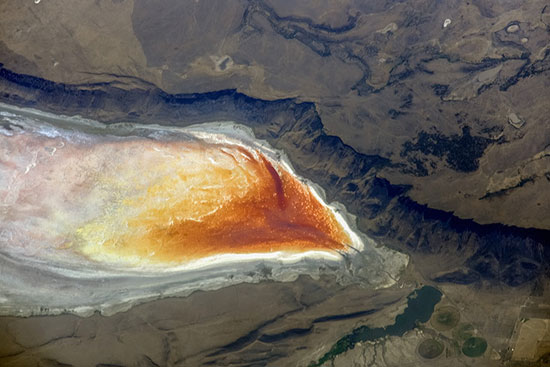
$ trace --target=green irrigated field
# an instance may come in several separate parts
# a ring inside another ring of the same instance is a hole
[[[485,352],[487,348],[487,343],[485,339],[480,337],[469,337],[464,343],[462,347],[462,351],[464,355],[468,356],[473,358],[482,356]]]
[[[432,316],[430,321],[432,326],[436,329],[440,331],[444,331],[449,330],[457,326],[460,320],[460,315],[459,311],[455,308],[451,306],[443,306],[436,310]]]
[[[433,359],[441,355],[445,348],[443,344],[439,341],[435,339],[426,339],[420,343],[418,349],[418,353],[424,358],[429,359]]]

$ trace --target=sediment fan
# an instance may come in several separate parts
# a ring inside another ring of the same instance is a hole
[[[405,256],[376,245],[353,228],[353,220],[339,204],[326,205],[320,188],[296,176],[284,155],[258,140],[246,128],[230,123],[211,123],[182,128],[129,124],[106,125],[83,119],[65,117],[2,106],[0,137],[0,241],[2,277],[0,281],[0,312],[6,314],[56,313],[66,311],[87,315],[96,310],[111,313],[124,309],[139,301],[174,294],[186,294],[198,289],[213,289],[244,281],[254,282],[266,277],[278,280],[293,280],[300,274],[335,273],[340,281],[360,280],[375,286],[390,285],[407,261]]]

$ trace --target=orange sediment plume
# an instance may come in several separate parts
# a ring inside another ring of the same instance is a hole
[[[244,254],[278,252],[298,253],[315,250],[320,251],[344,250],[351,241],[349,235],[339,222],[332,210],[321,202],[309,186],[299,180],[290,172],[258,151],[251,151],[237,145],[223,144],[186,144],[187,154],[179,154],[184,143],[160,143],[156,142],[143,151],[161,151],[168,158],[148,168],[147,154],[137,158],[142,164],[144,170],[157,169],[161,173],[147,179],[145,184],[138,182],[132,185],[146,188],[139,193],[126,197],[117,203],[111,214],[93,220],[78,230],[80,250],[92,258],[129,259],[138,262],[142,260],[152,263],[182,263],[220,254]],[[123,192],[131,191],[128,186]]]

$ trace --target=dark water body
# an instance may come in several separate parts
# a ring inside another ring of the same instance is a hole
[[[335,358],[337,355],[354,348],[358,342],[373,341],[386,336],[402,336],[408,331],[413,329],[420,323],[424,323],[428,321],[434,311],[435,305],[441,300],[442,294],[438,289],[430,286],[425,286],[411,293],[408,297],[408,304],[404,311],[396,317],[394,324],[381,328],[371,328],[367,326],[361,326],[342,338],[316,363],[312,363],[309,367],[321,366],[326,362]]]

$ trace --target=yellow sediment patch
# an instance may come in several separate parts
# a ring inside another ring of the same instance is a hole
[[[117,152],[131,151],[132,155],[124,158],[125,163],[103,173],[98,180],[99,186],[117,193],[114,200],[105,204],[103,215],[93,219],[76,230],[76,246],[82,253],[96,260],[130,261],[136,263],[183,262],[221,254],[235,254],[345,250],[351,239],[330,208],[323,204],[307,185],[299,180],[281,166],[270,160],[260,152],[233,145],[213,144],[150,142],[139,152],[129,143]],[[139,174],[135,173],[134,163],[139,162]]]

